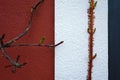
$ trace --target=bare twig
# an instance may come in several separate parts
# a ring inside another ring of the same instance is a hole
[[[30,19],[29,20],[25,30],[20,34],[14,38],[9,41],[5,43],[5,45],[9,45],[15,42],[24,36],[28,33],[31,27],[32,22],[34,14],[37,8],[43,1],[44,0],[38,0],[38,2],[34,5],[32,6],[31,11]]]
[[[32,46],[47,47],[55,47],[63,43],[63,41],[62,41],[55,45],[47,44],[43,44],[43,43],[45,39],[45,37],[42,37],[42,38],[38,44],[25,44],[27,43],[19,44],[11,44],[13,43],[20,39],[28,33],[31,27],[32,22],[33,18],[34,15],[37,8],[43,1],[44,0],[38,0],[38,2],[34,5],[33,5],[31,9],[31,13],[30,18],[26,27],[24,31],[20,34],[14,38],[5,43],[3,41],[4,37],[5,39],[5,34],[3,34],[0,38],[0,49],[3,55],[11,64],[12,65],[7,65],[6,68],[13,66],[14,66],[14,69],[12,71],[14,74],[16,72],[16,68],[20,68],[26,64],[28,63],[25,62],[21,64],[18,62],[20,57],[21,56],[17,56],[16,61],[11,58],[7,53],[5,50],[5,48],[7,48],[19,46]]]
[[[14,47],[19,46],[17,47],[22,46],[32,46],[45,47],[55,47],[63,43],[63,41],[60,42],[54,45],[50,44],[25,44],[27,43],[20,44],[12,44],[6,47]]]
[[[93,36],[96,30],[96,28],[94,28],[94,17],[95,19],[94,14],[94,10],[96,6],[97,2],[96,0],[96,2],[93,0],[89,0],[89,4],[88,15],[89,20],[88,25],[89,26],[87,32],[88,30],[89,36],[89,54],[88,58],[89,56],[88,69],[87,80],[92,80],[92,73],[93,61],[96,57],[98,55],[95,55],[97,54],[93,55],[93,41],[94,37]]]
[[[4,45],[3,41],[4,37],[3,36],[5,35],[3,35],[0,40],[0,48],[4,57],[15,67],[14,72],[16,71],[16,68],[20,68],[26,64],[27,63],[20,64],[18,63],[19,57],[19,55],[16,60],[15,62],[6,52],[3,46]]]
[[[25,30],[20,34],[14,38],[5,43],[3,43],[3,40],[5,35],[3,34],[1,38],[0,36],[0,48],[4,57],[12,64],[13,67],[14,65],[14,69],[13,72],[16,72],[16,68],[20,68],[26,64],[27,63],[20,64],[18,63],[19,57],[19,55],[16,60],[15,62],[6,52],[4,48],[7,47],[21,38],[26,35],[29,31],[31,27],[33,17],[37,7],[43,2],[43,0],[39,0],[36,4],[32,6],[30,18],[27,25]],[[8,64],[8,66],[9,66],[9,65]]]

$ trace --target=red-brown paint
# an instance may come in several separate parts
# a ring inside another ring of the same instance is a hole
[[[3,80],[53,80],[54,78],[54,48],[36,47],[13,47],[15,48],[11,48],[7,49],[7,53],[15,59],[17,55],[21,55],[20,62],[25,62],[29,63],[22,68],[21,69],[17,69],[17,71],[14,75],[11,71],[13,67],[5,69],[7,68],[3,67],[9,64],[9,62],[4,58],[0,58],[0,79]],[[1,36],[4,32],[6,35],[5,41],[7,41],[10,39],[11,39],[16,36],[24,30],[27,23],[29,19],[30,13],[31,8],[34,3],[36,3],[36,0],[21,0],[23,1],[17,0],[11,0],[7,1],[3,0],[0,0],[0,34]],[[44,0],[44,2],[37,8],[33,21],[31,29],[28,33],[27,35],[20,39],[17,43],[35,43],[39,42],[40,38],[43,36],[47,37],[46,38],[45,44],[46,43],[54,44],[54,0]]]

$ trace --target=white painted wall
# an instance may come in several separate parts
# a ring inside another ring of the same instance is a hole
[[[88,21],[87,10],[89,6],[88,0],[55,0],[55,43],[56,43],[63,40],[64,42],[63,44],[55,48],[55,80],[86,80],[88,65],[88,38],[89,34],[87,32],[88,25]],[[97,6],[95,10],[95,17],[96,15],[95,22],[96,32],[94,36],[94,53],[97,53],[97,56],[95,60],[94,59],[93,76],[93,80],[108,80],[108,1],[106,0],[98,0],[98,2]]]

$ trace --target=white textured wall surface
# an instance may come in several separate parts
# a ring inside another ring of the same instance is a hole
[[[55,80],[86,80],[88,65],[88,39],[89,35],[87,32],[88,25],[88,21],[87,10],[89,6],[88,0],[55,0],[55,43],[56,43],[63,40],[64,42],[63,44],[55,48]],[[106,0],[98,0],[98,2],[97,6],[95,10],[95,23],[96,31],[94,37],[94,53],[97,53],[97,56],[93,64],[93,72],[92,76],[93,80],[108,80],[108,1]]]

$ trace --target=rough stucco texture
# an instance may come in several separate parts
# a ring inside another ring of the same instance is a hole
[[[88,36],[89,36],[87,32],[88,24],[88,17],[87,10],[89,6],[88,0],[55,0],[55,41],[56,43],[62,40],[64,40],[64,44],[63,44],[55,49],[55,80],[86,80],[88,65]],[[97,53],[97,56],[93,64],[93,71],[92,80],[108,80],[108,6],[108,1],[106,0],[95,0],[99,2],[98,3],[95,10],[95,20],[94,27],[96,27],[96,31],[94,37],[94,53]]]

